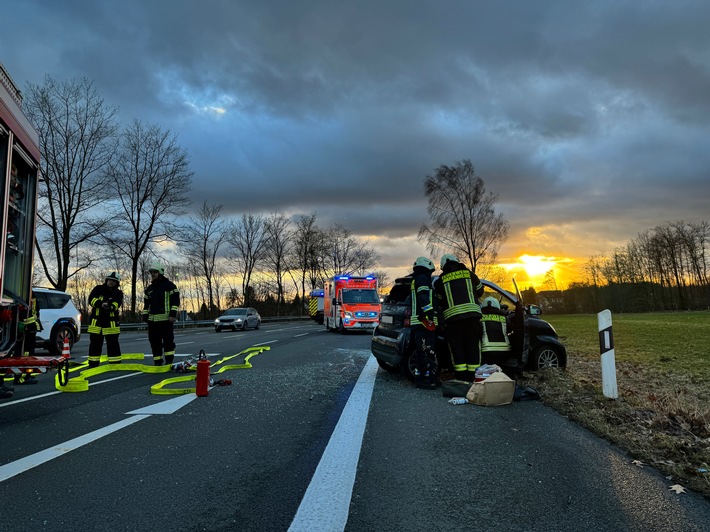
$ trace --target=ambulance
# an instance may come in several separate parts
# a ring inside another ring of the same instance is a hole
[[[338,275],[325,281],[323,302],[324,324],[328,330],[336,330],[342,333],[357,330],[373,330],[378,324],[381,307],[377,279],[374,275],[362,276]]]

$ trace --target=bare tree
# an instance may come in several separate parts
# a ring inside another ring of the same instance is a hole
[[[207,285],[207,307],[211,317],[215,317],[213,313],[217,307],[214,296],[214,288],[217,257],[220,247],[226,242],[226,223],[220,216],[222,205],[209,205],[205,201],[195,217],[191,217],[187,226],[183,229],[185,236],[183,245],[186,257],[195,268],[195,273],[200,275]]]
[[[232,229],[228,232],[229,236],[227,240],[231,247],[230,256],[236,263],[235,273],[242,277],[242,292],[245,307],[251,305],[253,301],[255,292],[250,285],[252,276],[257,264],[263,257],[264,249],[268,240],[265,230],[265,220],[263,216],[250,214],[243,214],[241,219],[232,225]]]
[[[277,301],[277,315],[280,315],[281,307],[285,301],[284,294],[284,277],[288,268],[287,261],[293,245],[293,233],[290,229],[290,221],[283,212],[274,212],[265,221],[265,233],[267,240],[264,252],[264,261],[268,269],[273,275],[276,283]]]
[[[317,248],[322,244],[323,239],[319,237],[320,231],[316,223],[317,212],[310,213],[312,214],[299,216],[296,220],[296,227],[293,234],[294,244],[292,248],[291,259],[291,266],[290,270],[296,273],[297,277],[294,282],[298,290],[300,286],[301,301],[305,299],[306,287],[306,280],[310,280],[310,288],[312,289],[319,285],[320,279],[318,275],[319,269],[319,264]]]
[[[325,234],[326,254],[322,255],[323,263],[322,269],[326,277],[342,274],[347,275],[355,273],[363,274],[374,268],[379,260],[379,256],[368,244],[353,237],[350,230],[339,224],[332,224]]]
[[[509,224],[502,214],[496,214],[494,207],[498,197],[491,193],[486,193],[484,181],[475,174],[474,168],[470,160],[456,162],[456,166],[441,165],[433,176],[426,176],[424,183],[424,191],[428,201],[427,211],[431,221],[430,225],[423,224],[419,230],[419,240],[425,242],[431,253],[436,254],[448,251],[468,260],[474,273],[479,262],[493,264],[500,246],[508,237]]]
[[[117,203],[116,213],[112,227],[117,229],[108,242],[122,251],[131,260],[131,313],[136,313],[136,288],[140,260],[144,253],[151,250],[152,246],[170,240],[177,232],[174,222],[176,216],[183,214],[190,201],[188,193],[192,176],[187,152],[179,146],[175,136],[155,125],[146,126],[137,120],[122,132],[117,156],[108,167],[107,174],[110,178],[111,188]]]
[[[102,233],[107,225],[107,218],[99,207],[105,199],[106,179],[103,171],[109,162],[114,148],[117,129],[116,108],[105,104],[91,81],[85,78],[59,83],[47,75],[42,86],[30,84],[25,101],[25,110],[38,131],[42,156],[38,214],[37,255],[47,280],[56,288],[65,290],[69,278],[92,264],[95,256],[78,253],[79,248]]]

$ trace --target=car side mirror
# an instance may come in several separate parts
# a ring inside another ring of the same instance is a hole
[[[534,316],[541,315],[542,313],[542,308],[536,305],[529,305],[529,314]]]

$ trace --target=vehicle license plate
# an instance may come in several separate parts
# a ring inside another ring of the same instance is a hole
[[[381,322],[387,324],[392,324],[393,322],[393,317],[391,316],[382,316],[381,318]]]

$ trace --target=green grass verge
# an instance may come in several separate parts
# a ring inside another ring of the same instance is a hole
[[[672,312],[640,314],[612,314],[612,327],[614,339],[615,359],[619,362],[630,362],[643,365],[647,368],[662,373],[684,374],[693,382],[703,382],[710,381],[710,312]],[[592,358],[600,356],[597,315],[545,315],[544,318],[553,325],[566,347],[571,359],[578,357]]]

